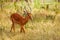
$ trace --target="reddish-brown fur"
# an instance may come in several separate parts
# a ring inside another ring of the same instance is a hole
[[[13,29],[15,33],[15,28],[14,23],[16,23],[20,25],[21,27],[20,33],[21,32],[23,31],[25,34],[24,25],[29,21],[27,20],[31,19],[31,13],[27,13],[27,16],[25,18],[17,13],[13,13],[11,16],[12,25],[11,30],[12,32],[12,28]]]

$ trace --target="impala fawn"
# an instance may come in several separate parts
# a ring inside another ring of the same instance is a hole
[[[11,17],[12,25],[10,32],[13,30],[15,33],[15,28],[14,23],[16,23],[20,25],[21,27],[20,32],[24,32],[25,34],[24,26],[29,20],[30,18],[31,20],[31,13],[28,13],[27,11],[27,16],[25,18],[17,13],[13,13],[10,17]]]

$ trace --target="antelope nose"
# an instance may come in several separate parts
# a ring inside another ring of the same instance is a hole
[[[33,21],[33,18],[31,16],[31,21]]]

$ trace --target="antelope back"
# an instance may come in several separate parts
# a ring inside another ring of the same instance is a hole
[[[12,20],[15,22],[19,22],[23,21],[24,18],[20,15],[17,13],[15,13],[11,15],[11,19],[12,17],[11,21]]]

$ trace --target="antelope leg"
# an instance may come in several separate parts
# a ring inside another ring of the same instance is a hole
[[[12,26],[10,32],[13,30],[15,32],[14,22],[13,24],[12,22]]]
[[[20,32],[24,32],[25,34],[24,26],[21,26],[21,28]]]

